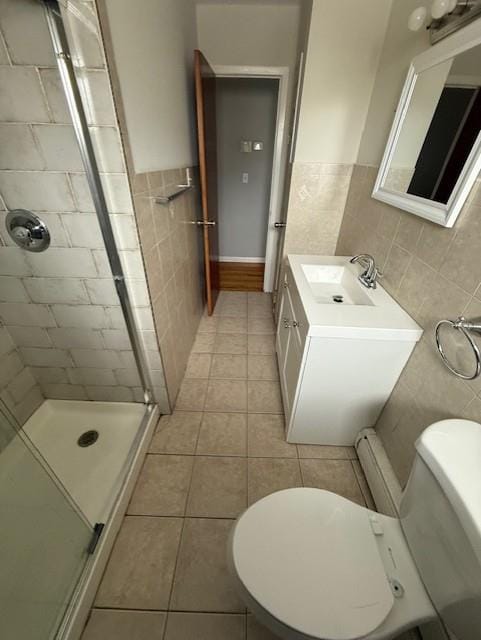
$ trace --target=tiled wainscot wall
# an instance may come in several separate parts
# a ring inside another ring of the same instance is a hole
[[[0,315],[2,323],[2,396],[22,423],[45,398],[142,401],[142,395],[131,349],[66,105],[41,4],[36,2],[8,0],[0,4],[0,148],[0,214]],[[146,283],[126,169],[99,32],[94,4],[89,2],[69,2],[63,9],[63,13],[117,242],[146,352],[156,396],[163,411],[169,411],[162,367]],[[29,208],[45,221],[51,232],[51,246],[45,253],[33,254],[16,247],[5,232],[4,218],[7,209]]]
[[[194,221],[201,219],[198,172],[190,167],[189,171],[195,187],[167,205],[155,203],[156,196],[174,192],[179,184],[186,184],[186,169],[168,170],[136,175],[133,182],[135,191],[134,202],[150,294],[153,303],[154,321],[161,349],[169,398],[172,407],[175,402],[203,311],[204,302],[201,233]]]
[[[467,418],[481,421],[481,377],[471,382],[458,379],[445,367],[436,351],[434,332],[436,323],[443,318],[453,319],[462,314],[470,318],[481,317],[481,252],[479,246],[481,235],[481,190],[477,181],[453,229],[447,229],[373,199],[371,195],[378,167],[355,165],[336,253],[341,256],[365,252],[372,254],[384,274],[382,284],[404,308],[424,328],[424,335],[416,347],[376,426],[400,481],[405,485],[414,454],[414,442],[424,428],[437,420],[453,417]],[[473,370],[472,354],[463,342],[457,353],[458,366]]]

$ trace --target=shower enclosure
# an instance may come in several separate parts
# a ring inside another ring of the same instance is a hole
[[[130,190],[94,3],[84,0],[6,0],[0,4],[0,499],[0,637],[24,640],[79,637],[158,415],[158,404],[165,405],[165,385],[140,250]]]

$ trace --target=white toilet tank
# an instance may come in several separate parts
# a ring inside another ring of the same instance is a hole
[[[411,552],[425,586],[439,615],[450,632],[459,640],[480,640],[481,636],[481,424],[463,420],[446,420],[434,424],[425,430],[416,443],[416,458],[401,503],[401,524]]]

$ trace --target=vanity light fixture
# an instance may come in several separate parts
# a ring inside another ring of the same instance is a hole
[[[409,15],[408,22],[408,28],[412,31],[418,31],[424,27],[430,30],[431,38],[431,42],[433,43],[449,35],[475,18],[481,13],[481,0],[432,0],[429,10],[426,6],[421,6],[417,8]]]

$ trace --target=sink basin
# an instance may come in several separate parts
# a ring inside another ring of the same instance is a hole
[[[345,265],[307,264],[301,263],[301,269],[307,281],[315,301],[320,304],[368,305],[373,305],[372,301],[359,285],[356,274]]]
[[[418,341],[422,334],[422,329],[386,291],[378,282],[375,290],[366,287],[357,280],[363,269],[358,264],[350,264],[350,256],[324,256],[288,254],[287,260],[301,300],[308,327],[308,336],[360,339]]]

